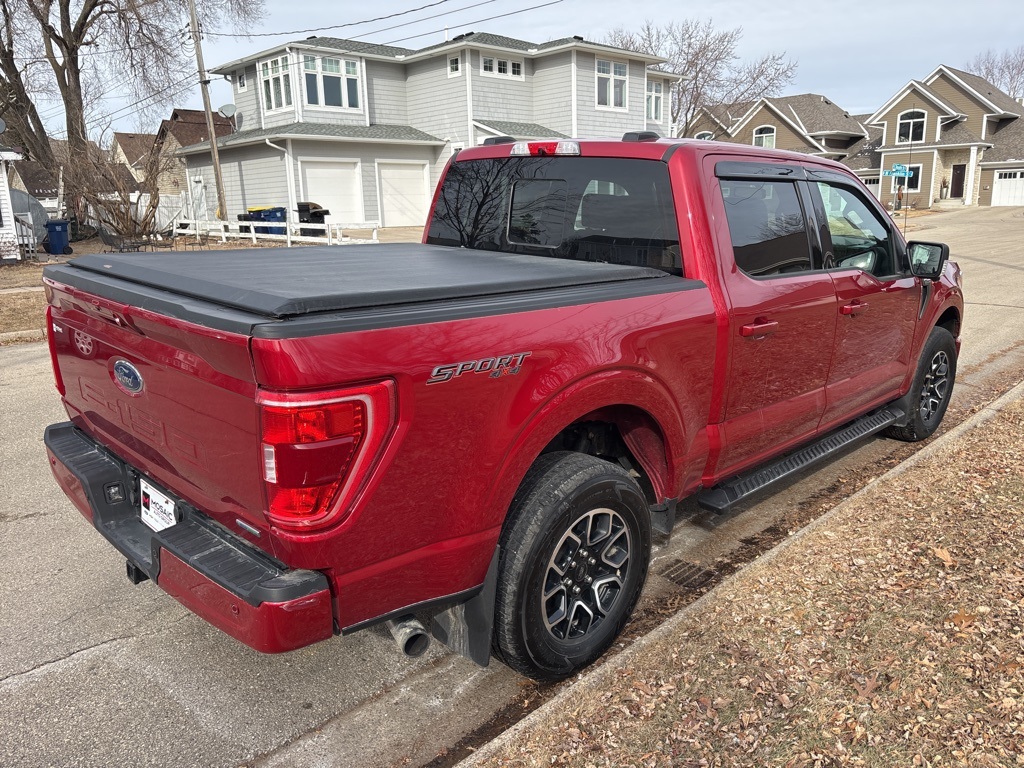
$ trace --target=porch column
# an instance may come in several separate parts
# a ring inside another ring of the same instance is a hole
[[[963,205],[972,205],[976,203],[974,191],[975,187],[975,177],[977,161],[977,146],[971,146],[970,158],[967,171],[966,190],[963,200]]]

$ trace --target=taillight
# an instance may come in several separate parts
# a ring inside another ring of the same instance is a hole
[[[52,313],[52,306],[48,304],[45,311],[46,325],[46,331],[51,363],[54,375],[56,388],[61,396],[64,397],[66,391],[59,365],[57,356],[57,352],[55,330],[55,324]],[[48,285],[46,289],[48,298],[52,294]]]
[[[395,411],[393,382],[385,381],[344,390],[297,393],[260,392],[259,399],[261,414],[261,458],[266,489],[267,517],[274,525],[293,530],[311,531],[333,524],[350,508],[394,423]]]

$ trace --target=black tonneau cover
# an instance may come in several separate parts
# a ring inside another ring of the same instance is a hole
[[[670,277],[665,272],[645,267],[579,261],[420,244],[390,244],[206,251],[83,255],[69,262],[64,269],[82,270],[273,319],[360,308],[383,307],[447,299],[457,299],[632,280]]]

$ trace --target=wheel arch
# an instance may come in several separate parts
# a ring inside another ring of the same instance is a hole
[[[529,469],[542,454],[555,450],[578,450],[565,442],[575,439],[583,442],[578,452],[609,458],[618,458],[619,448],[605,453],[608,440],[622,439],[623,452],[643,479],[641,485],[652,504],[678,496],[679,458],[685,456],[688,431],[678,406],[665,386],[645,372],[635,371],[598,373],[572,383],[543,402],[521,426],[498,468],[486,508],[494,514],[493,525],[501,525],[514,496]],[[589,435],[591,424],[607,433]]]

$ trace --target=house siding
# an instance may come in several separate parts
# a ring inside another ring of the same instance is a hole
[[[255,65],[249,65],[244,68],[246,83],[246,89],[242,91],[237,90],[237,83],[233,84],[233,97],[236,108],[235,121],[238,130],[248,130],[260,127],[260,108],[259,85],[257,75],[257,69]]]
[[[981,169],[978,175],[980,188],[979,193],[979,205],[986,206],[992,206],[993,188],[995,180],[995,169],[989,168],[985,169]]]
[[[905,206],[914,206],[918,208],[930,208],[934,197],[938,197],[938,180],[935,173],[936,164],[936,152],[931,149],[919,152],[893,152],[884,154],[882,158],[882,167],[886,169],[891,168],[894,163],[908,165],[921,165],[920,192],[905,192],[903,202]],[[893,177],[886,177],[882,176],[880,186],[880,200],[883,204],[892,207],[895,197],[893,190]]]
[[[596,88],[597,77],[596,66],[597,56],[593,53],[577,51],[577,87],[578,125],[580,137],[617,137],[628,131],[644,130],[645,126],[645,65],[641,62],[610,55],[602,59],[627,62],[627,110],[598,109],[596,102],[597,95]]]
[[[572,52],[563,52],[558,54],[543,57],[533,62],[533,78],[532,121],[568,136],[572,136]]]
[[[965,127],[977,137],[981,137],[985,119],[984,114],[991,110],[979,102],[975,97],[968,94],[964,89],[942,74],[929,85],[929,89],[944,102],[951,106],[959,112],[968,115],[964,123]]]
[[[407,107],[407,91],[404,65],[372,61],[366,61],[367,98],[371,124],[380,124],[403,125],[408,123],[409,119]]]
[[[882,115],[879,123],[886,123],[885,146],[894,146],[896,142],[896,136],[898,128],[898,117],[900,113],[914,108],[925,112],[924,138],[922,142],[913,143],[927,144],[934,143],[936,126],[936,121],[939,115],[938,107],[933,104],[932,100],[923,96],[917,90],[913,90]]]
[[[228,216],[230,220],[237,220],[237,214],[243,213],[250,207],[288,207],[288,200],[284,154],[264,145],[260,146],[221,149],[219,153]],[[187,160],[190,183],[189,196],[195,194],[195,178],[202,178],[205,189],[206,217],[211,220],[216,218],[217,197],[212,162],[209,154],[188,155]]]
[[[473,119],[484,122],[488,119],[515,121],[526,121],[533,112],[532,88],[533,84],[533,67],[531,61],[518,59],[513,55],[498,54],[473,50],[471,54],[472,77],[474,86],[473,101]],[[481,74],[481,58],[486,55],[509,60],[523,61],[524,80],[507,77],[491,76]]]
[[[473,143],[469,134],[467,115],[466,76],[465,71],[458,77],[447,78],[447,55],[441,55],[427,60],[409,63],[406,67],[409,124],[431,135],[469,146]],[[475,88],[476,78],[475,73],[470,76]]]
[[[787,124],[781,120],[774,112],[762,106],[755,112],[731,141],[735,143],[753,145],[754,131],[761,126],[768,125],[775,127],[776,131],[775,149],[801,151],[805,152],[810,149],[817,149]]]

